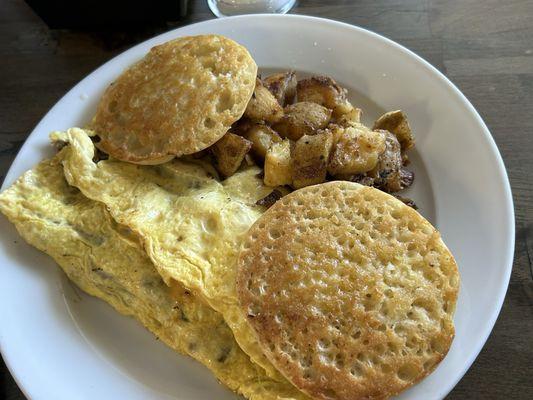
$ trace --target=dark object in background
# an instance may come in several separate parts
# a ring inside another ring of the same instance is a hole
[[[43,20],[51,29],[106,30],[116,31],[165,22],[176,21],[186,16],[188,0],[147,0],[143,1],[123,0],[26,0],[26,2]]]

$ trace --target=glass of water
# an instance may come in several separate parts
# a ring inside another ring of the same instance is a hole
[[[221,17],[235,15],[259,13],[274,13],[283,14],[288,12],[295,4],[296,0],[207,0],[210,9],[217,17]]]

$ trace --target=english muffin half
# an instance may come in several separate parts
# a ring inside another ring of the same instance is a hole
[[[373,188],[349,182],[331,182],[298,190],[281,199],[256,221],[249,231],[239,257],[237,283],[239,300],[263,350],[275,367],[303,392],[317,399],[383,399],[400,392],[429,374],[446,355],[454,336],[453,318],[459,287],[459,276],[456,262],[435,228],[417,212],[392,196]]]
[[[109,86],[99,103],[91,127],[101,139],[97,146],[103,151],[120,160],[137,163],[152,164],[162,163],[174,157],[194,153],[209,147],[224,135],[233,123],[242,116],[254,90],[257,71],[257,65],[244,47],[225,37],[217,35],[202,35],[179,38],[153,47],[145,57],[128,69]]]

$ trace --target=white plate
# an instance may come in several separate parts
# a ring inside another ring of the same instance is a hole
[[[4,187],[45,156],[52,154],[47,138],[49,131],[82,125],[89,119],[104,88],[129,65],[141,57],[154,45],[179,36],[204,33],[219,33],[237,40],[249,49],[260,67],[267,69],[286,69],[330,75],[349,88],[354,104],[361,105],[369,122],[384,111],[400,108],[407,112],[418,142],[413,155],[416,180],[409,194],[418,203],[421,212],[437,226],[458,261],[462,282],[456,316],[456,338],[448,355],[432,375],[399,397],[403,399],[441,399],[452,389],[473,362],[489,335],[503,302],[510,275],[514,245],[514,219],[511,192],[502,160],[487,128],[468,100],[438,71],[419,57],[395,43],[369,31],[341,23],[312,17],[260,15],[213,20],[174,30],[140,44],[111,60],[84,79],[57,103],[32,132],[14,162],[4,182]],[[22,390],[31,399],[189,399],[236,398],[220,386],[205,368],[165,347],[133,320],[119,315],[103,302],[85,295],[69,283],[51,259],[25,244],[10,224],[2,217],[1,222],[0,338],[4,359]]]

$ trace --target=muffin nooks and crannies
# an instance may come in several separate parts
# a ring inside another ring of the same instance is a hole
[[[418,213],[394,197],[376,189],[354,183],[337,181],[300,189],[282,198],[257,220],[248,233],[239,256],[237,286],[241,306],[265,353],[275,367],[297,387],[314,398],[351,400],[360,399],[383,399],[398,393],[414,384],[430,373],[445,356],[454,337],[453,317],[459,286],[459,277],[456,262],[435,228]]]
[[[154,47],[145,57],[128,69],[111,84],[102,97],[90,126],[102,140],[97,144],[101,150],[122,161],[149,164],[156,164],[165,162],[174,157],[198,152],[210,146],[223,136],[234,122],[242,116],[254,90],[257,71],[257,65],[245,48],[228,38],[217,35],[203,35],[179,38]]]

